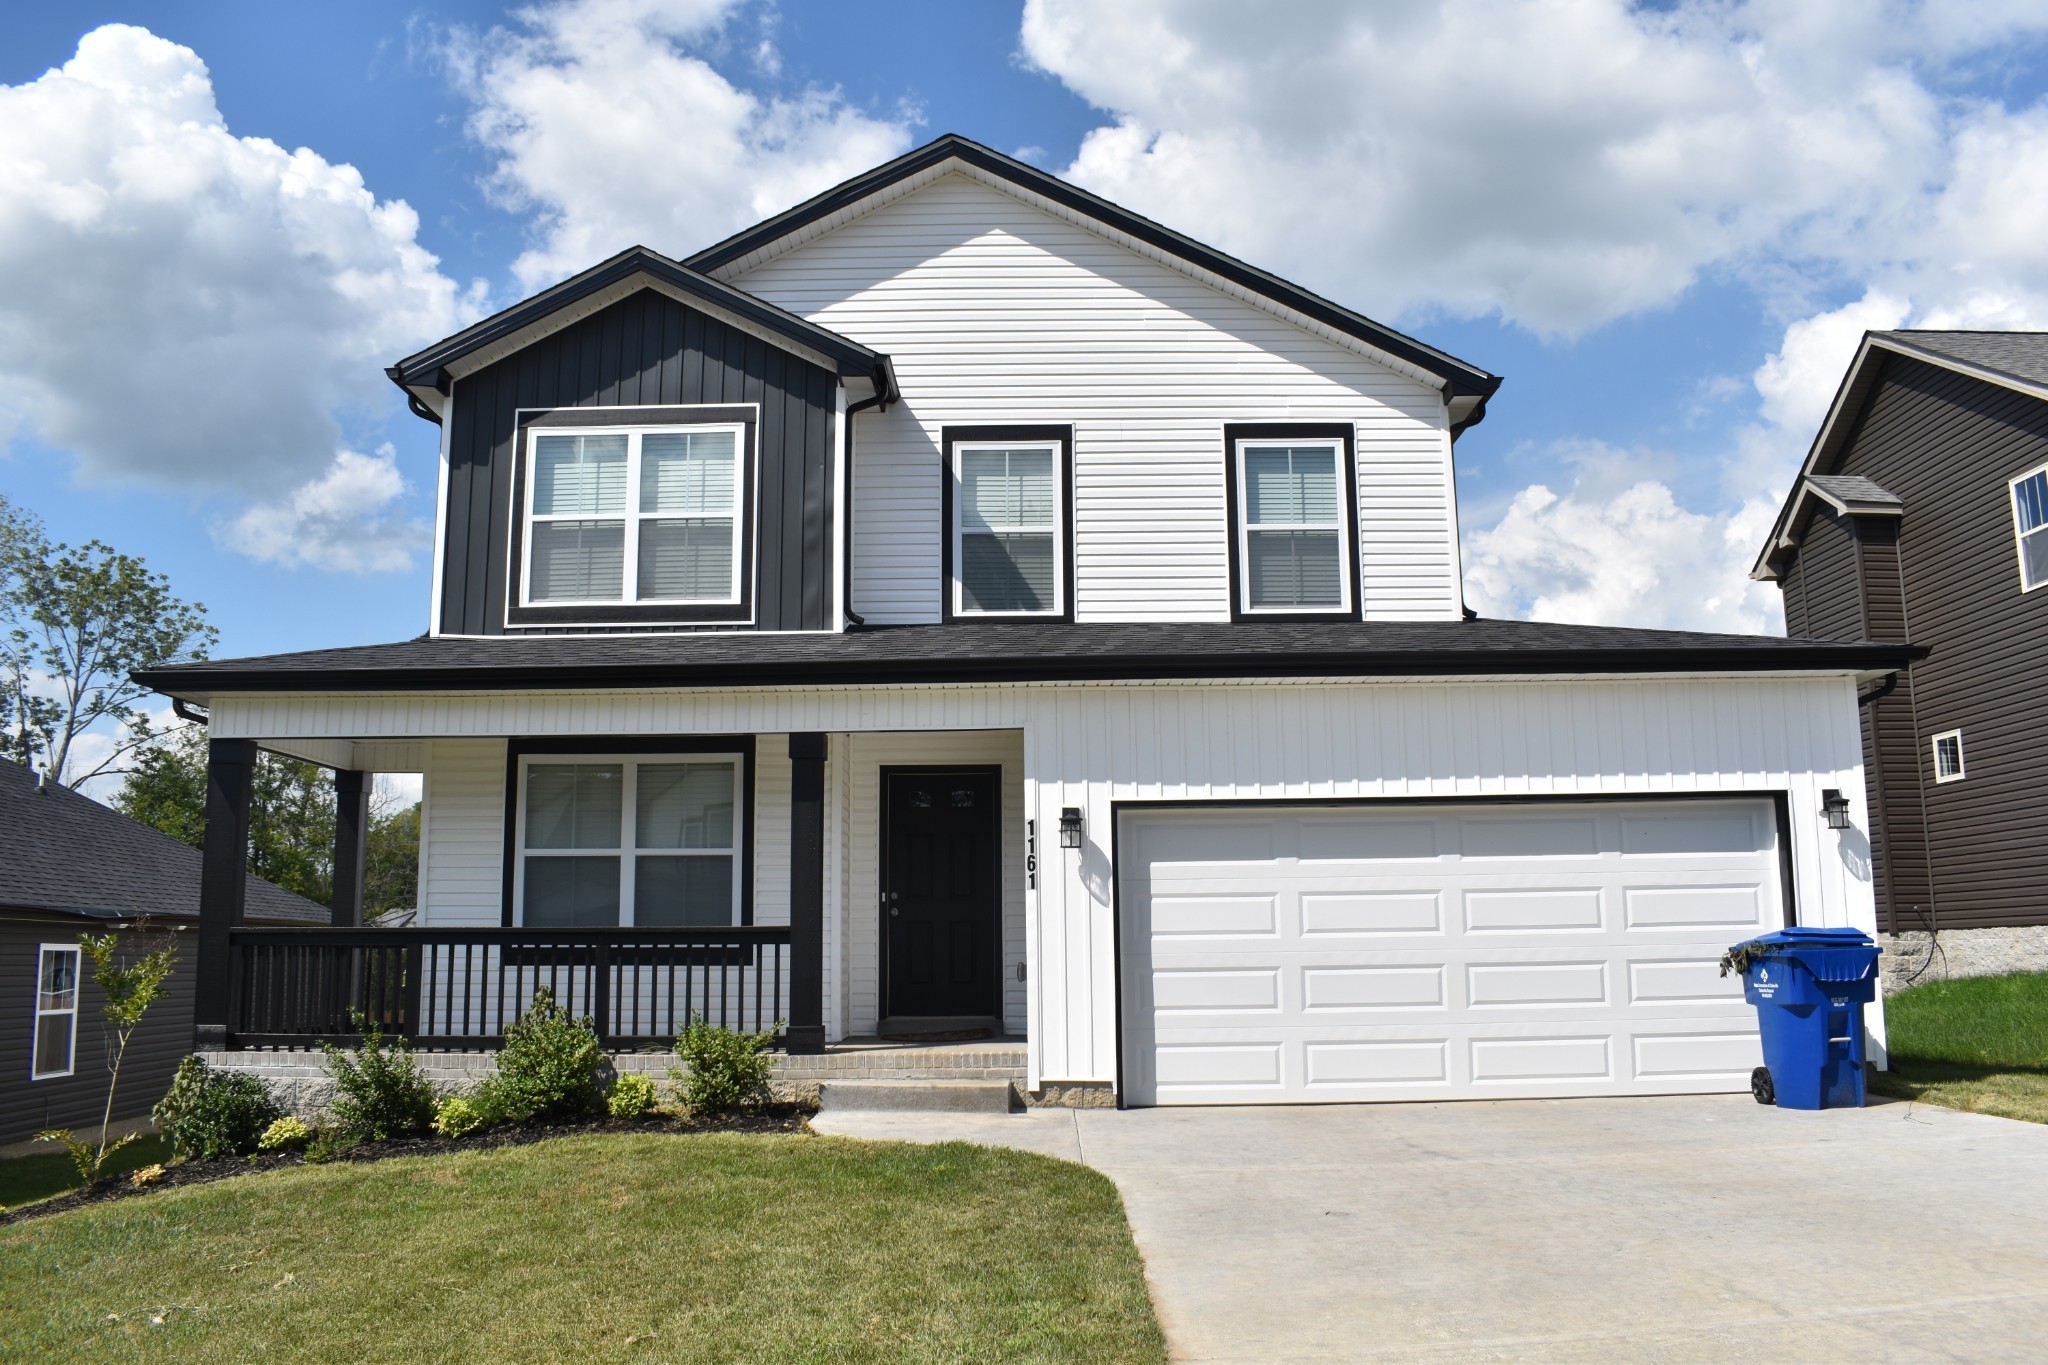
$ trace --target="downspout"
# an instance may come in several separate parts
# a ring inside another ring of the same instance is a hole
[[[843,599],[842,610],[847,623],[858,628],[867,623],[852,607],[854,582],[853,563],[854,517],[855,499],[854,466],[856,415],[871,408],[884,408],[893,396],[893,376],[884,368],[878,371],[875,395],[851,404],[845,409],[844,448],[843,454],[846,480],[846,532],[842,541],[842,563],[841,568]]]

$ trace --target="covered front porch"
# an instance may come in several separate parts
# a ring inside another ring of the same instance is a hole
[[[894,1040],[1021,1040],[1026,1032],[1024,900],[1033,835],[1024,814],[1023,732],[1015,729],[544,737],[217,737],[212,740],[195,1023],[202,1052],[298,1049],[355,1038],[357,1012],[426,1051],[489,1053],[541,988],[593,1025],[608,1052],[665,1052],[692,1017],[747,1033],[773,1030],[791,1058]],[[281,930],[243,924],[240,900],[253,772],[258,749],[273,749],[337,768],[338,813],[332,926]],[[362,852],[370,766],[423,774],[419,912],[406,928],[361,923]]]

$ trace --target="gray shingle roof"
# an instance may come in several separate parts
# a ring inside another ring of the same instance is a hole
[[[1874,334],[1908,347],[1936,354],[2037,384],[2048,385],[2048,332],[1915,330],[1899,329]]]
[[[1903,507],[1902,500],[1869,478],[1859,475],[1808,475],[1806,481],[1835,501],[1853,508]]]
[[[60,911],[103,917],[197,918],[202,854],[187,845],[80,794],[54,784],[40,789],[33,772],[18,764],[0,758],[0,907]],[[326,924],[330,917],[327,908],[250,875],[245,916],[255,922]]]
[[[1906,646],[1491,620],[1436,622],[970,623],[872,628],[840,634],[733,631],[623,635],[421,638],[398,643],[186,664],[137,675],[149,687],[188,698],[243,691],[465,691],[525,688],[636,686],[672,687],[1203,678],[1488,675],[1879,668],[1903,663]]]

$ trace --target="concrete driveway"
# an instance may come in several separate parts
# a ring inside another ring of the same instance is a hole
[[[1192,1361],[1901,1359],[2012,1360],[2048,1358],[2048,1128],[1894,1102],[1859,1111],[1794,1112],[1758,1107],[1747,1096],[1140,1111],[1041,1111],[1021,1116],[875,1114],[819,1116],[818,1128],[860,1137],[990,1141],[1084,1160],[1120,1186],[1175,1359]]]

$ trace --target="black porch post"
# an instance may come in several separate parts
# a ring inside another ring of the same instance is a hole
[[[253,740],[210,739],[199,911],[198,950],[194,989],[195,1048],[204,1049],[224,1048],[231,1015],[232,965],[228,931],[243,921],[246,887],[251,795],[256,746]]]
[[[821,733],[793,733],[788,737],[791,763],[790,946],[790,999],[786,1043],[789,1053],[822,1053],[825,1040],[823,1020],[824,808],[824,765],[828,750],[828,735]]]
[[[362,925],[371,775],[361,771],[336,769],[334,774],[336,789],[336,813],[333,861],[333,893],[331,899],[331,924],[336,927],[357,927]]]

